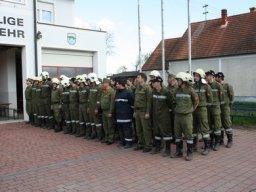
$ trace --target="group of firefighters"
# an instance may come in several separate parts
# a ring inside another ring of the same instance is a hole
[[[183,140],[185,140],[187,145],[187,151],[185,159],[189,161],[193,159],[193,151],[197,151],[197,144],[200,139],[205,143],[202,150],[202,155],[207,155],[210,149],[217,152],[224,143],[224,135],[227,134],[227,142],[226,147],[230,148],[233,142],[232,131],[232,123],[230,117],[230,107],[234,99],[234,93],[231,85],[224,81],[224,74],[221,72],[216,73],[211,70],[205,73],[204,70],[199,68],[193,72],[193,76],[185,72],[179,72],[176,76],[172,74],[168,74],[168,85],[165,86],[159,72],[155,70],[151,71],[148,82],[146,73],[139,73],[135,79],[119,77],[114,79],[108,78],[99,79],[95,73],[84,74],[71,78],[62,75],[58,78],[50,78],[48,72],[44,71],[40,76],[27,79],[27,86],[25,91],[26,103],[26,110],[29,117],[29,123],[35,126],[44,128],[53,129],[57,132],[63,131],[64,134],[70,134],[87,139],[96,140],[109,145],[114,144],[117,135],[119,139],[119,146],[126,148],[131,148],[136,143],[134,150],[140,150],[154,154],[160,153],[163,148],[162,156],[174,158],[179,157],[183,157]],[[176,144],[176,151],[171,154],[171,144]]]

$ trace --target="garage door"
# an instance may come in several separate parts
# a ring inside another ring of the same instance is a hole
[[[64,74],[65,75],[69,77],[73,77],[79,74],[87,74],[93,71],[93,53],[88,52],[76,51],[59,50],[51,49],[43,49],[42,52],[42,71],[46,71],[49,72],[50,76],[53,77],[57,77]]]
[[[42,65],[45,66],[52,66],[73,67],[92,68],[93,66],[93,53],[89,52],[76,51],[72,51],[49,49],[43,49],[42,52]]]

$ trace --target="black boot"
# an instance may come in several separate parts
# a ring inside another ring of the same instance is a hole
[[[71,134],[74,135],[76,132],[76,123],[72,123],[72,130]]]
[[[128,148],[132,148],[132,139],[128,139],[130,140],[128,142],[126,138],[125,142],[125,146],[123,147],[127,149]]]
[[[162,155],[163,157],[167,157],[170,156],[171,152],[171,140],[166,140],[165,143],[165,149]]]
[[[204,148],[201,154],[206,156],[207,154],[208,156],[209,150],[209,142],[211,142],[207,139],[204,139]]]
[[[58,124],[57,122],[57,127],[55,127],[54,132],[58,132],[62,131],[62,123],[60,121]]]
[[[187,143],[187,156],[185,157],[186,161],[191,161],[193,158],[193,144],[191,144]]]
[[[215,140],[214,133],[210,133],[210,146],[208,146],[212,149],[213,149],[215,144]]]
[[[81,124],[80,127],[80,131],[78,135],[78,137],[84,137],[85,135],[85,124]]]
[[[194,152],[197,151],[197,147],[198,139],[196,136],[193,140],[193,150]]]
[[[220,145],[224,145],[224,130],[221,130],[220,143]]]
[[[173,158],[176,158],[183,157],[183,141],[182,140],[178,142],[176,142],[176,152],[169,157]]]
[[[89,139],[91,136],[92,129],[90,124],[89,122],[86,126],[86,133],[84,139]]]
[[[233,143],[233,134],[231,133],[232,134],[227,134],[227,137],[228,139],[226,147],[229,148],[231,148]]]
[[[155,141],[155,146],[151,152],[151,154],[156,154],[160,152],[161,142],[161,137],[159,141],[159,139],[155,139],[154,143]]]
[[[215,135],[215,144],[213,149],[214,151],[218,151],[220,146],[220,135]]]
[[[64,131],[63,132],[64,134],[68,134],[71,133],[72,129],[71,127],[71,123],[66,123],[66,126]]]

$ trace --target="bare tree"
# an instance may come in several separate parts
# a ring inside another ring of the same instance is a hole
[[[123,65],[121,66],[117,69],[117,73],[127,72],[125,71],[127,71],[127,67]]]
[[[112,33],[107,32],[106,37],[106,53],[107,55],[111,55],[114,54],[114,50],[113,49],[115,48],[114,43],[114,34]]]
[[[149,52],[149,53],[144,54],[140,57],[142,57],[141,60],[142,65],[145,64],[145,63],[150,57],[152,53],[153,52]],[[135,66],[136,70],[136,71],[140,69],[138,69],[139,65],[139,57],[138,55]]]

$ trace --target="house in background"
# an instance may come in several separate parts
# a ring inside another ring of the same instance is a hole
[[[75,21],[74,12],[75,0],[0,0],[0,82],[0,103],[7,103],[12,108],[18,109],[23,112],[25,108],[24,95],[26,84],[26,78],[37,76],[44,70],[48,71],[51,77],[58,76],[64,74],[70,77],[80,74],[92,72],[96,73],[101,77],[106,76],[106,32],[102,31],[78,28],[74,26]]]
[[[192,71],[193,71],[200,67],[206,71],[211,70],[217,72],[222,71],[225,75],[225,81],[230,82],[234,87],[236,98],[256,98],[256,92],[255,83],[256,79],[255,75],[256,67],[256,8],[252,7],[248,13],[231,16],[227,16],[227,10],[222,10],[220,19],[211,20],[193,23],[191,25],[192,55]],[[186,31],[181,38],[165,39],[166,73],[171,73],[176,74],[181,71],[189,71],[188,52],[188,31]],[[152,70],[162,70],[162,64],[161,41],[146,63],[143,65],[142,70],[148,74]]]

